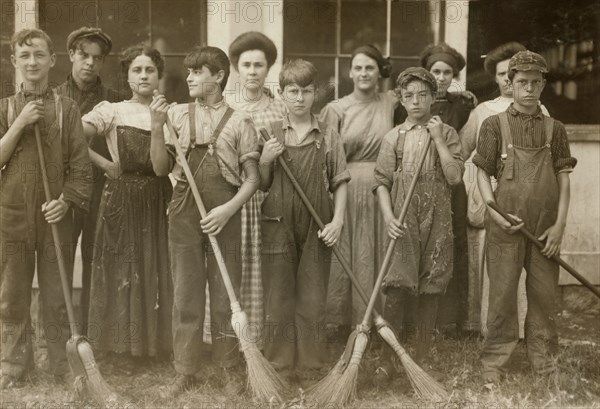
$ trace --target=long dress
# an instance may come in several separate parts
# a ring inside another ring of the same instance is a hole
[[[172,350],[171,322],[173,289],[168,256],[168,233],[167,205],[171,198],[172,188],[168,177],[155,176],[150,159],[150,112],[148,107],[134,101],[125,101],[118,103],[102,102],[81,119],[85,122],[93,125],[99,134],[105,135],[112,160],[120,163],[122,174],[118,180],[107,179],[103,190],[100,204],[92,269],[88,337],[101,350],[130,354],[134,356],[167,356]]]
[[[344,147],[351,179],[348,185],[348,198],[342,233],[338,246],[366,293],[371,294],[383,255],[386,238],[386,230],[383,218],[380,214],[376,197],[372,190],[375,183],[374,174],[375,164],[383,136],[393,127],[393,114],[398,102],[394,93],[377,93],[372,99],[363,101],[357,99],[351,94],[328,104],[322,109],[319,119],[334,127],[340,134]],[[362,320],[366,306],[352,285],[336,258],[332,258],[327,300],[327,324],[330,329],[359,324]]]
[[[465,329],[473,331],[480,331],[484,337],[487,333],[487,321],[489,282],[484,258],[485,250],[485,231],[481,212],[482,200],[477,187],[477,168],[472,162],[472,156],[476,149],[479,131],[482,123],[486,118],[504,111],[509,107],[514,99],[500,96],[492,100],[481,103],[472,111],[467,122],[459,132],[463,150],[462,154],[465,161],[465,172],[463,178],[468,195],[468,202],[469,214],[479,213],[468,220],[467,231],[468,241],[470,245],[468,274],[469,286],[467,301],[467,325]],[[524,326],[527,307],[527,300],[525,286],[526,272],[524,268],[519,283],[517,300],[518,304],[519,334],[520,339],[524,337]],[[544,106],[540,107],[545,116],[549,116],[548,112]],[[495,179],[492,184],[495,188]]]
[[[257,340],[257,344],[261,347],[264,322],[264,316],[261,256],[260,252],[261,246],[260,213],[261,204],[266,196],[259,189],[243,207],[242,212],[242,246],[244,250],[240,296],[242,307],[247,314],[251,330],[250,336]],[[270,129],[272,122],[281,121],[286,112],[285,104],[281,100],[275,99],[272,93],[267,88],[263,88],[263,92],[260,98],[255,101],[247,101],[238,94],[225,94],[225,100],[233,109],[247,113],[251,117],[257,131],[264,126],[272,136]]]

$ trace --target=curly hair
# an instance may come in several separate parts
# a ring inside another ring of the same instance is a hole
[[[485,58],[484,65],[484,71],[491,75],[494,76],[496,75],[496,67],[499,62],[510,59],[515,54],[520,51],[524,51],[527,49],[523,44],[513,41],[501,45],[488,52]]]
[[[164,72],[165,62],[162,56],[158,50],[144,43],[142,43],[128,47],[121,53],[121,57],[119,61],[121,74],[126,81],[131,63],[139,56],[142,55],[148,56],[154,63],[158,71],[158,77],[161,78]]]
[[[259,50],[264,52],[269,70],[275,62],[277,57],[277,49],[273,41],[263,34],[255,31],[249,31],[238,36],[231,44],[229,48],[229,57],[234,68],[237,70],[240,55],[245,51],[254,50]]]

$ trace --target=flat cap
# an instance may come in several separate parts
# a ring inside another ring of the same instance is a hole
[[[110,53],[112,46],[112,41],[110,37],[104,32],[100,28],[92,27],[86,27],[84,26],[70,33],[67,39],[67,50],[72,50],[76,41],[84,38],[91,39],[97,39],[106,44],[106,54]]]
[[[509,71],[539,71],[543,73],[547,73],[548,71],[546,60],[541,55],[528,50],[517,52],[510,60],[508,68]]]
[[[426,69],[422,67],[409,67],[400,73],[398,77],[396,82],[397,88],[404,88],[412,81],[418,80],[426,83],[430,86],[433,93],[437,92],[437,82],[434,76]]]

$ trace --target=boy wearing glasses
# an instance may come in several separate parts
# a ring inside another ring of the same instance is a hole
[[[325,309],[330,262],[331,248],[339,239],[343,224],[347,191],[347,183],[350,179],[342,143],[337,131],[318,120],[311,112],[316,94],[317,71],[312,63],[300,59],[286,63],[279,76],[280,94],[288,110],[284,120],[270,123],[275,136],[265,143],[260,160],[261,190],[269,192],[262,206],[262,251],[263,283],[265,298],[265,355],[286,378],[292,376],[295,370],[303,382],[317,376],[327,359],[327,346],[325,336]],[[293,185],[275,161],[279,155],[283,157],[325,225],[324,229],[320,230],[295,191]]]
[[[461,154],[461,145],[456,130],[431,114],[431,106],[435,100],[437,84],[433,75],[423,68],[411,67],[402,72],[398,77],[396,90],[408,115],[405,122],[389,131],[383,138],[375,169],[375,188],[381,210],[388,227],[388,235],[396,241],[394,254],[382,286],[386,296],[384,316],[394,328],[400,330],[408,304],[408,300],[416,298],[419,339],[417,346],[416,361],[420,363],[429,355],[433,331],[437,316],[439,296],[444,292],[452,274],[453,266],[453,241],[451,207],[451,186],[458,184],[462,181],[463,161]],[[418,160],[429,139],[432,140],[405,220],[403,225],[397,219],[405,199],[405,194],[415,174]],[[381,365],[377,370],[375,377],[378,383],[388,382],[395,374],[391,351],[386,347]]]
[[[510,59],[508,66],[514,101],[505,112],[487,118],[482,124],[477,151],[472,162],[478,167],[478,186],[484,202],[494,200],[520,223],[514,227],[489,207],[485,219],[487,238],[486,255],[490,285],[487,336],[482,354],[483,382],[498,382],[518,341],[517,288],[522,268],[527,270],[526,288],[528,308],[525,324],[525,335],[528,357],[533,370],[540,374],[549,374],[555,371],[552,356],[557,352],[558,340],[554,318],[556,313],[556,290],[558,283],[559,267],[550,257],[559,253],[565,226],[570,194],[569,174],[576,164],[576,159],[571,157],[565,129],[562,123],[543,115],[538,102],[546,81],[547,66],[543,56],[529,51],[520,51]],[[546,244],[541,251],[520,234],[514,234],[524,226]],[[495,176],[498,181],[497,189],[493,194],[489,176]]]

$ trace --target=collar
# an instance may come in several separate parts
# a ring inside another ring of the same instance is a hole
[[[84,90],[80,88],[72,76],[71,72],[67,77],[67,83],[72,87],[81,91],[82,92],[91,92],[95,91],[101,87],[102,86],[100,77],[98,76],[96,80],[95,84]]]
[[[529,117],[538,119],[542,119],[545,117],[544,116],[541,109],[539,104],[538,104],[536,112],[532,114],[526,114],[519,111],[514,108],[513,103],[511,103],[507,110],[508,113],[514,116],[521,116],[526,118]]]
[[[23,97],[27,98],[38,99],[44,99],[47,97],[53,97],[54,90],[49,86],[42,92],[37,92],[24,90],[22,82],[19,87],[19,93],[23,95]]]
[[[220,101],[214,104],[208,104],[201,102],[197,99],[196,98],[195,102],[199,107],[207,110],[210,109],[215,110],[215,111],[220,109],[221,107],[226,106],[226,103],[223,97]]]
[[[416,127],[419,127],[426,128],[426,124],[421,124],[413,122],[407,118],[404,123],[403,122],[400,126],[400,130],[406,132],[410,131],[411,130]],[[420,129],[422,128],[417,128]]]
[[[311,113],[311,126],[309,130],[309,133],[313,131],[314,130],[321,132],[320,126],[318,121],[315,115]],[[293,128],[289,120],[289,114],[287,114],[283,116],[282,125],[282,129],[287,130],[285,129]]]

